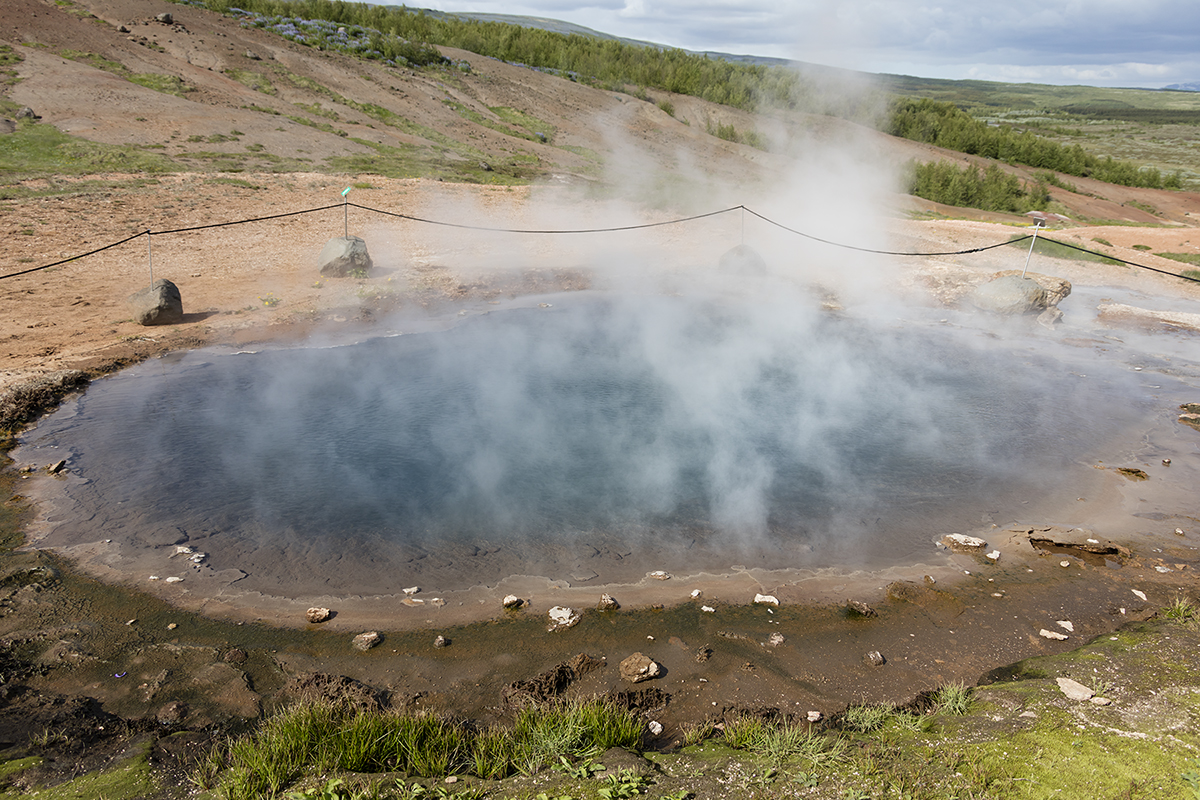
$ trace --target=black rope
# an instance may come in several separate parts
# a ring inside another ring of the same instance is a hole
[[[972,254],[1027,240],[1033,237],[1029,235],[988,246],[957,251],[917,253],[879,250],[848,245],[824,239],[787,227],[748,208],[744,208],[747,212],[760,219],[783,230],[810,240],[840,248],[873,254],[897,256],[921,256],[928,257]]]
[[[160,231],[147,231],[153,235],[164,235],[237,225],[246,223],[259,222],[311,213],[343,207],[343,202],[334,205],[255,218],[239,220]]]
[[[15,277],[54,267],[104,251],[118,246],[141,236],[149,234],[149,229],[132,235],[122,240],[104,246],[91,251],[66,258],[56,262],[1,276],[0,279]]]
[[[697,215],[658,222],[615,227],[584,229],[512,229],[470,225],[425,219],[395,212],[385,211],[348,202],[349,206],[387,216],[428,224],[461,229],[520,234],[575,234],[617,232],[650,228],[683,223],[727,213],[745,208],[743,206],[737,206]]]
[[[420,223],[460,229],[520,234],[574,234],[618,232],[652,228],[689,222],[740,210],[780,229],[813,241],[839,248],[872,254],[907,257],[923,257],[968,255],[1023,242],[1034,237],[1028,235],[986,246],[955,251],[933,252],[907,252],[880,250],[855,246],[820,238],[784,225],[741,205],[696,215],[657,222],[615,227],[583,229],[517,229],[470,225],[426,219],[396,212],[391,212],[351,203],[339,203],[321,207],[260,217],[159,231],[146,230],[99,248],[48,264],[0,276],[0,280],[25,275],[87,257],[118,246],[141,236],[167,235],[278,219],[350,206],[361,210]],[[1129,261],[1063,242],[1054,243],[1077,251],[1106,258],[1119,263],[1200,284],[1200,279]]]

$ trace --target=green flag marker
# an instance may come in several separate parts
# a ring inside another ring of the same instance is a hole
[[[349,186],[348,186],[341,192],[341,196],[346,197],[353,187]]]

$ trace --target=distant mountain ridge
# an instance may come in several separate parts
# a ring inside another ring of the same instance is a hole
[[[1177,84],[1173,84],[1163,87],[1166,90],[1196,92],[1200,92],[1200,81]]]

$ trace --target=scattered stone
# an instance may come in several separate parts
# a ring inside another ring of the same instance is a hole
[[[784,636],[777,632],[771,634],[768,638],[767,643],[773,647],[777,647],[781,645],[786,641]]]
[[[167,625],[167,630],[174,630],[178,627],[177,623],[172,622]]]
[[[1056,624],[1069,632],[1074,632],[1074,627],[1072,622],[1065,620],[1057,620]]]
[[[707,605],[702,605],[700,611],[710,613],[715,613],[715,608]]]
[[[420,588],[415,586],[413,587],[405,588],[402,590],[403,594],[411,596],[419,592]]]
[[[618,610],[620,606],[617,600],[609,594],[603,594],[600,599],[597,606],[597,611],[603,611]]]
[[[173,17],[171,13],[167,12],[156,14],[155,19],[158,22],[169,25],[173,24]]]
[[[981,538],[973,537],[958,533],[953,533],[942,537],[940,544],[956,552],[975,552],[983,549],[987,547],[987,542]]]
[[[771,605],[778,606],[779,602],[776,597],[772,595],[756,594],[754,600],[755,604]]]
[[[936,581],[934,577],[930,575],[925,575],[923,579],[926,584],[930,586],[935,585]]]
[[[25,106],[18,110],[15,115],[17,120],[27,119],[34,120],[42,118],[35,113],[31,107]]]
[[[865,654],[863,661],[873,667],[878,667],[884,665],[886,661],[885,657],[876,649]]]
[[[306,610],[305,616],[308,622],[316,624],[324,622],[331,618],[332,614],[330,608],[318,607],[312,607]]]
[[[1111,699],[1103,697],[1094,696],[1089,699],[1093,704],[1101,706],[1106,706],[1111,705],[1112,702]]]
[[[986,554],[986,558],[992,561],[997,561],[1000,559],[1001,555],[1000,551],[994,550]]]
[[[1055,679],[1064,694],[1070,699],[1078,701],[1084,701],[1089,700],[1095,695],[1092,690],[1072,679],[1063,677]]]
[[[547,629],[550,632],[571,628],[579,622],[581,618],[580,614],[571,608],[562,606],[555,606],[548,611],[551,623]]]
[[[706,644],[706,645],[699,647],[696,651],[694,659],[698,663],[705,663],[711,658],[713,651],[710,646]]]
[[[1069,568],[1070,566],[1070,561],[1068,560],[1062,560],[1059,565],[1063,568]]]
[[[663,727],[661,723],[657,721],[651,720],[648,724],[648,729],[652,735],[656,736],[661,735],[663,731]]]
[[[819,722],[822,718],[822,713],[817,710],[811,710],[807,712],[807,721],[810,723],[815,723]]]
[[[702,591],[699,589],[694,589],[690,594],[692,599],[698,598],[702,595]],[[1178,532],[1182,535],[1182,531]]]
[[[421,606],[425,605],[425,600],[411,597],[405,597],[401,602],[405,605],[412,607]]]
[[[767,274],[768,270],[766,262],[758,252],[748,245],[740,244],[722,254],[718,263],[718,269],[723,273],[741,276],[762,276]]]
[[[163,725],[176,725],[182,722],[186,716],[188,708],[184,702],[176,700],[167,703],[156,712],[156,720]]]
[[[517,609],[522,607],[527,603],[524,600],[514,595],[511,594],[504,597],[502,601],[502,607],[506,609]]]
[[[435,648],[444,648],[450,645],[451,641],[443,635],[438,635],[435,639],[433,644]]]
[[[1163,458],[1162,461],[1163,466],[1170,466],[1172,462],[1170,458]]]
[[[641,652],[636,652],[625,659],[620,663],[619,670],[621,678],[633,683],[637,683],[657,677],[661,671],[660,665]]]
[[[445,599],[438,597],[434,597],[429,600],[429,604],[434,607],[440,608],[446,605]]]
[[[120,33],[129,33],[130,29],[123,24],[117,26],[117,31]]]
[[[1181,537],[1185,535],[1184,531],[1180,528],[1176,528],[1174,533],[1178,536],[1182,536]]]
[[[1143,470],[1136,468],[1121,467],[1116,469],[1117,472],[1127,478],[1134,481],[1144,481],[1149,479],[1149,475]]]
[[[1163,574],[1168,573],[1172,571],[1171,569],[1165,566],[1161,565],[1156,565],[1154,568],[1156,572],[1163,573]]]
[[[64,470],[66,464],[66,460],[60,460],[46,467],[46,469],[49,474],[58,474]]]
[[[647,574],[647,577],[662,581],[669,580],[672,576],[668,573],[661,570],[657,570]]]
[[[167,583],[176,583],[181,582],[184,580],[182,577],[172,576],[166,578],[165,581]]]
[[[248,59],[257,61],[262,60],[258,54],[251,50],[247,49],[244,53],[244,57]]]
[[[481,160],[479,163],[479,167],[482,171],[487,172],[493,171],[490,164]]]
[[[355,236],[333,238],[326,244],[318,257],[318,265],[320,274],[333,277],[347,277],[358,271],[369,272],[373,265],[364,240]]]
[[[1068,636],[1057,632],[1046,629],[1041,629],[1038,634],[1044,638],[1058,641],[1067,640]]]
[[[357,650],[364,652],[376,646],[382,641],[382,636],[377,632],[376,631],[365,632],[354,637],[352,641],[352,647]]]
[[[1133,594],[1143,601],[1148,601],[1147,595],[1143,591],[1134,589],[1135,590],[1131,590]]]
[[[449,776],[444,779],[444,783],[449,784],[456,784],[459,780],[458,776]]]
[[[174,283],[164,278],[160,278],[147,287],[135,292],[127,298],[126,303],[135,322],[144,326],[175,324],[183,321],[183,308],[180,291]]]
[[[997,314],[1014,316],[1040,312],[1049,307],[1047,292],[1038,282],[1030,278],[1017,275],[1005,275],[979,285],[968,294],[967,299],[972,305],[981,310]]]
[[[240,664],[245,662],[249,655],[243,650],[239,648],[232,648],[224,655],[223,660],[228,663],[233,664]]]
[[[857,616],[865,618],[872,618],[878,616],[877,611],[864,602],[855,600],[847,600],[848,610],[851,616]]]

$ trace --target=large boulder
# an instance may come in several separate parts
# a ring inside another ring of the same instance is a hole
[[[1038,283],[1046,292],[1046,302],[1048,307],[1055,307],[1072,292],[1072,284],[1067,279],[1031,272],[1026,272],[1023,277],[1031,279]],[[992,277],[997,278],[1009,276],[1022,276],[1022,270],[1006,270],[994,273]]]
[[[729,274],[745,276],[765,276],[768,271],[767,264],[760,254],[748,245],[740,244],[727,251],[720,257],[718,267],[721,272]]]
[[[318,258],[320,274],[331,277],[346,277],[359,270],[366,272],[372,268],[372,262],[364,240],[354,236],[332,238],[322,250]]]
[[[993,279],[976,287],[968,296],[969,302],[977,308],[997,314],[1014,316],[1035,313],[1040,313],[1048,307],[1047,292],[1038,282],[1030,278],[1017,275],[1010,275]]]
[[[166,279],[157,279],[152,285],[130,295],[126,301],[135,322],[145,326],[171,324],[183,322],[183,309],[180,291],[174,283]]]

